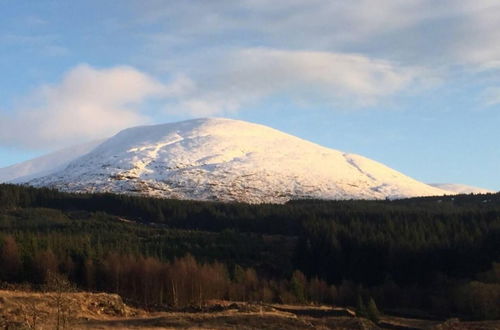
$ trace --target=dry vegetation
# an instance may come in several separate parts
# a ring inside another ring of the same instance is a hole
[[[213,301],[202,307],[198,306],[182,310],[163,312],[149,312],[127,306],[118,295],[111,294],[78,292],[72,293],[48,292],[44,293],[2,290],[0,294],[0,325],[7,329],[157,329],[161,328],[208,329],[381,329],[434,329],[438,330],[459,329],[500,329],[500,322],[461,322],[457,320],[450,320],[443,322],[391,317],[382,317],[380,323],[376,325],[367,319],[356,317],[354,312],[349,309],[324,306],[306,306],[269,304],[256,304],[237,302]]]
[[[0,325],[10,328],[43,329],[56,329],[59,322],[59,329],[74,329],[77,324],[85,320],[94,319],[99,319],[104,320],[109,318],[124,317],[134,317],[140,315],[140,311],[127,306],[123,302],[120,296],[114,294],[96,293],[71,293],[49,292],[42,293],[37,292],[9,291],[3,290],[0,293]]]

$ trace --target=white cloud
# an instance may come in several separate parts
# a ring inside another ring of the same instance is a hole
[[[337,52],[362,53],[366,56],[395,60],[420,66],[425,65],[447,66],[452,65],[482,65],[500,60],[500,49],[496,41],[500,36],[500,3],[495,0],[462,1],[450,0],[408,0],[404,1],[384,0],[376,1],[368,0],[352,1],[334,0],[330,1],[316,0],[276,0],[271,2],[263,0],[221,1],[194,0],[178,3],[174,6],[164,1],[137,1],[134,12],[140,16],[140,25],[153,23],[163,31],[156,30],[149,42],[158,50],[163,42],[166,47],[177,46],[180,40],[185,47],[190,41],[194,47],[209,43],[213,45],[221,42],[225,45],[256,45],[277,48]]]
[[[29,96],[29,104],[8,113],[0,114],[0,143],[7,144],[22,145],[28,147],[49,147],[66,145],[79,141],[99,138],[113,133],[122,128],[149,121],[138,109],[138,105],[150,97],[178,92],[175,85],[165,86],[145,74],[127,66],[99,70],[86,65],[80,65],[68,72],[59,84],[42,86]]]
[[[500,46],[498,43],[500,36],[500,3],[497,2],[483,1],[483,4],[488,4],[478,8],[473,8],[464,18],[459,27],[454,46],[451,50],[457,54],[465,63],[479,66],[483,69],[488,68],[498,68],[498,63],[500,60]]]
[[[397,86],[415,82],[415,77],[424,73],[443,83],[463,79],[475,84],[496,86],[498,81],[487,75],[496,74],[500,66],[500,3],[496,0],[460,1],[452,0],[413,0],[401,1],[387,0],[333,1],[313,0],[278,0],[270,2],[265,0],[217,1],[192,0],[172,5],[163,1],[136,1],[135,12],[140,19],[131,23],[143,26],[155,26],[154,33],[143,35],[145,64],[160,63],[169,70],[182,68],[189,70],[193,65],[201,70],[196,54],[204,54],[211,66],[218,62],[210,59],[210,53],[219,51],[218,58],[230,58],[232,50],[260,47],[264,49],[287,49],[289,54],[275,56],[296,69],[295,84],[303,88],[293,95],[307,99],[303,87],[316,86],[321,91],[310,99],[326,97],[327,101],[338,101],[343,95],[349,95],[360,104],[369,104],[394,91],[403,90]],[[226,67],[220,68],[219,78],[207,83],[195,73],[189,74],[198,83],[197,95],[182,100],[182,106],[197,114],[213,114],[220,110],[231,111],[268,95],[264,84],[255,84],[250,76],[253,69],[264,77],[272,74],[267,85],[271,90],[289,90],[293,88],[282,80],[294,74],[277,65],[268,53],[259,57],[265,64],[273,63],[270,69],[263,65],[251,68],[241,63],[230,73]],[[334,59],[338,63],[345,63],[345,68],[329,65],[329,71],[336,70],[335,79],[316,76],[316,80],[311,85],[313,66],[309,60],[323,62],[326,57],[332,58],[337,55],[341,58]],[[374,70],[347,60],[350,54],[357,54],[368,63],[375,64]],[[373,84],[375,71],[383,72],[381,85]],[[247,83],[252,83],[252,90],[237,88]],[[308,54],[308,64],[300,63],[306,56],[297,54]],[[232,90],[232,94],[224,94],[222,90]],[[488,89],[483,95],[492,95]],[[249,58],[243,54],[242,61]],[[326,92],[332,92],[329,98]],[[232,80],[231,84],[223,83]]]
[[[208,61],[211,65],[200,72],[193,73],[191,77],[194,81],[177,100],[176,112],[181,109],[195,115],[211,115],[232,112],[270,96],[284,94],[290,98],[308,103],[323,102],[333,104],[346,101],[350,106],[367,106],[403,90],[411,84],[416,88],[425,77],[424,70],[417,68],[402,67],[389,62],[370,58],[359,55],[327,52],[297,51],[280,50],[265,48],[252,48],[234,51],[217,62]]]
[[[198,116],[219,115],[236,111],[275,95],[306,103],[323,102],[330,104],[345,102],[354,106],[366,106],[399,92],[410,85],[417,85],[424,77],[422,70],[416,68],[402,67],[389,62],[352,54],[324,52],[278,50],[266,48],[237,49],[217,59],[217,53],[211,59],[204,56],[196,63],[192,62],[192,69],[176,75],[168,84],[163,84],[151,77],[131,67],[116,67],[109,69],[96,69],[86,65],[81,65],[69,71],[58,84],[39,87],[29,98],[28,105],[0,115],[0,144],[9,144],[28,147],[54,147],[108,136],[123,128],[151,121],[141,110],[141,105],[153,96],[161,101],[170,113]]]
[[[482,94],[482,100],[484,105],[489,106],[494,106],[500,104],[500,87],[491,87],[486,89],[485,89]]]

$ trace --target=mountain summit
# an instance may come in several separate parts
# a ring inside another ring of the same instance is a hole
[[[128,193],[170,198],[205,200],[240,201],[254,203],[282,203],[292,199],[307,198],[330,199],[376,199],[434,195],[443,195],[445,191],[417,181],[381,164],[361,156],[329,149],[265,126],[236,120],[224,119],[196,119],[176,123],[128,128],[110,138],[88,153],[72,161],[64,169],[27,182],[36,186],[47,186],[70,192],[105,192]]]

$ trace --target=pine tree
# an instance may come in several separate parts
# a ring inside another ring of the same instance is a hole
[[[293,273],[291,280],[291,290],[293,294],[296,298],[299,303],[305,303],[306,301],[306,297],[305,293],[307,282],[307,281],[303,273],[297,270]]]
[[[367,308],[367,317],[372,321],[376,323],[379,321],[380,317],[380,313],[375,302],[373,298],[370,297],[370,299]]]
[[[367,311],[361,295],[359,294],[358,293],[357,300],[356,311],[356,315],[360,317],[366,317],[367,313]]]

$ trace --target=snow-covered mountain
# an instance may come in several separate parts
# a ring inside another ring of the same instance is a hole
[[[0,183],[3,182],[22,183],[40,177],[45,176],[64,169],[70,162],[94,149],[94,148],[105,140],[97,140],[87,143],[67,148],[27,161],[0,169]]]
[[[436,195],[442,195],[450,192],[422,183],[367,158],[323,147],[265,126],[229,119],[197,119],[177,123],[136,127],[124,130],[104,142],[88,153],[74,160],[63,169],[29,181],[32,185],[54,187],[63,191],[80,192],[110,192],[140,194],[162,197],[205,200],[241,201],[255,203],[269,202],[278,203],[299,198],[342,199],[376,199]]]
[[[451,194],[468,194],[472,193],[475,194],[479,194],[494,193],[494,191],[482,188],[467,185],[461,184],[439,183],[431,183],[428,185],[447,191]]]

